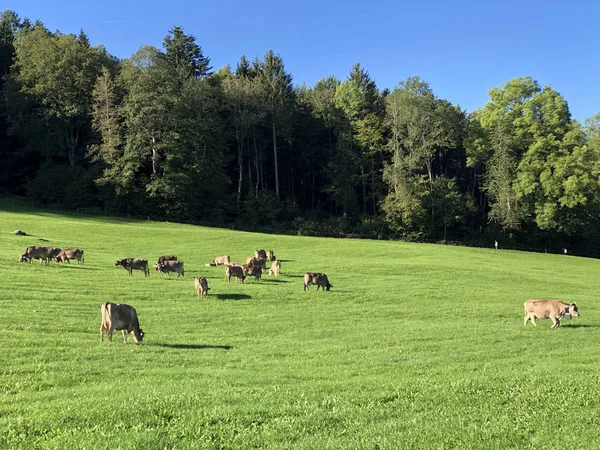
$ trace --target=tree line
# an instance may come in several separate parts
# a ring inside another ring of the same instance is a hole
[[[77,35],[49,31],[42,22],[19,18],[15,11],[3,11],[0,22],[0,188],[6,193],[24,195],[39,203],[73,209],[94,207],[107,212],[157,216],[184,221],[206,221],[248,228],[266,227],[295,230],[304,234],[351,233],[425,241],[456,240],[487,245],[497,238],[506,246],[576,247],[582,255],[599,253],[597,225],[600,214],[600,114],[580,124],[571,117],[566,99],[549,86],[542,86],[530,77],[516,78],[490,90],[488,103],[471,114],[435,94],[427,82],[415,76],[399,82],[393,90],[379,89],[365,68],[356,63],[344,81],[328,75],[312,86],[294,84],[281,56],[272,51],[251,60],[242,55],[236,66],[214,69],[193,36],[174,26],[165,37],[161,49],[145,45],[128,59],[118,60],[102,46],[92,46],[82,29]]]

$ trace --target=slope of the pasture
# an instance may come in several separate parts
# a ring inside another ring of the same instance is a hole
[[[597,302],[599,261],[577,257],[403,243],[264,235],[182,225],[51,213],[6,206],[0,212],[0,448],[332,448],[599,448],[600,313]],[[223,269],[203,266],[218,254],[231,254],[233,261],[242,261],[257,248],[273,249],[282,262],[282,275],[244,284],[226,284]],[[99,341],[100,306],[105,300],[134,304],[147,337],[141,345],[123,344],[119,333],[112,343]],[[522,302],[529,298],[555,298],[578,302],[582,315],[552,331],[547,320],[523,328]],[[150,278],[112,266],[118,257],[144,257],[154,262],[161,254],[175,254],[186,263],[185,278],[167,277],[152,271]],[[86,264],[18,264],[18,257],[29,244],[84,248]],[[330,292],[302,291],[302,276],[305,271],[326,272],[334,286]],[[212,287],[207,300],[196,299],[192,278],[203,275]],[[9,234],[19,228],[32,235],[24,237]]]

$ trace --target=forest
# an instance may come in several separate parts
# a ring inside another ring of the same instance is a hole
[[[571,117],[567,100],[549,86],[542,86],[530,77],[515,78],[489,90],[487,103],[471,113],[437,96],[426,81],[416,76],[398,82],[394,90],[380,89],[359,62],[350,68],[346,80],[326,75],[313,86],[295,84],[280,55],[273,51],[250,60],[243,54],[235,67],[214,68],[195,38],[177,25],[167,31],[161,48],[145,46],[123,61],[110,54],[102,45],[92,46],[83,29],[76,35],[49,31],[40,20],[33,22],[8,9],[0,14],[0,192],[53,208],[215,225],[241,229],[330,236],[349,236],[490,246],[498,239],[501,247],[553,252],[569,247],[569,254],[600,256],[598,221],[600,217],[600,113],[580,123]]]

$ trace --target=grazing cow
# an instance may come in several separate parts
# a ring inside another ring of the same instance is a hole
[[[19,257],[19,262],[28,262],[31,264],[33,259],[39,259],[41,264],[44,262],[49,265],[49,261],[55,257],[61,252],[60,248],[49,247],[43,246],[30,246],[24,251],[26,252]]]
[[[149,276],[148,261],[147,259],[133,258],[126,258],[124,259],[119,259],[115,262],[114,266],[121,266],[127,270],[129,275],[132,276],[132,270],[140,270],[144,272],[146,278]]]
[[[530,320],[535,327],[536,325],[535,318],[542,319],[550,318],[553,322],[551,328],[560,327],[560,320],[566,315],[575,316],[579,316],[579,312],[576,304],[574,303],[569,304],[556,300],[529,300],[524,303],[525,316],[524,321],[524,326]]]
[[[262,274],[262,270],[261,267],[253,265],[248,265],[248,267],[246,271],[246,275],[248,276],[252,276],[256,279],[254,280],[257,281],[261,278]]]
[[[249,266],[254,266],[259,267],[262,269],[266,269],[266,260],[264,259],[257,259],[254,257],[248,257],[246,263]]]
[[[228,264],[230,263],[230,257],[229,255],[226,255],[222,256],[216,256],[211,264],[212,265],[216,266]]]
[[[202,277],[197,277],[199,278],[195,278],[195,288],[199,299],[201,295],[206,298],[209,288],[206,278]]]
[[[266,250],[255,250],[254,255],[255,258],[259,260],[261,259],[265,260],[267,259],[267,255],[265,251]]]
[[[177,277],[184,276],[184,261],[166,261],[159,264],[154,265],[157,271],[164,273],[169,277],[171,272],[175,272],[179,275]]]
[[[267,257],[268,261],[273,262],[271,261],[276,261],[276,258],[274,253],[273,250],[269,250],[267,253]]]
[[[304,276],[304,291],[308,290],[309,286],[312,284],[317,285],[317,292],[321,286],[325,290],[329,291],[332,286],[329,282],[327,276],[323,273],[315,273],[307,272]]]
[[[127,343],[127,333],[133,333],[135,343],[143,342],[144,332],[140,327],[136,311],[134,307],[126,304],[118,304],[106,302],[101,306],[101,312],[102,318],[100,332],[102,342],[105,330],[107,332],[109,341],[112,341],[113,332],[121,330],[123,335],[124,343]]]
[[[57,263],[60,263],[65,261],[69,263],[71,259],[76,259],[80,265],[84,263],[84,251],[76,248],[71,248],[69,249],[64,249],[54,258]]]
[[[168,261],[178,261],[177,256],[162,256],[158,258],[158,260],[157,264],[161,264]]]
[[[230,283],[230,278],[233,277],[231,276],[236,277],[236,282],[238,282],[241,280],[243,284],[245,282],[246,274],[243,266],[237,265],[227,265],[226,268],[226,278],[228,283]]]
[[[278,276],[280,273],[281,265],[280,261],[274,261],[271,266],[269,270],[269,275],[274,275]]]

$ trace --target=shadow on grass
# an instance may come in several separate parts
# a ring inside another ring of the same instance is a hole
[[[270,278],[261,277],[261,282],[272,283],[290,283],[291,281],[284,280],[280,279],[276,279]]]
[[[299,275],[285,274],[286,277],[297,278],[304,278],[304,275]]]
[[[215,295],[217,299],[222,300],[248,300],[252,298],[250,295],[246,294],[226,293],[228,294],[217,294]]]
[[[277,261],[284,262],[295,262],[295,260],[281,259],[280,259]]]
[[[592,324],[567,324],[563,323],[560,328],[596,328],[600,327],[600,325]]]
[[[97,268],[87,267],[83,267],[82,265],[78,265],[74,264],[75,265],[69,265],[68,264],[60,266],[68,269],[85,270],[92,270],[97,271],[102,269]]]
[[[196,350],[207,349],[218,349],[229,350],[233,348],[232,346],[224,345],[213,345],[191,344],[178,344],[156,343],[147,344],[147,346],[153,346],[169,348],[178,349],[192,349]]]

